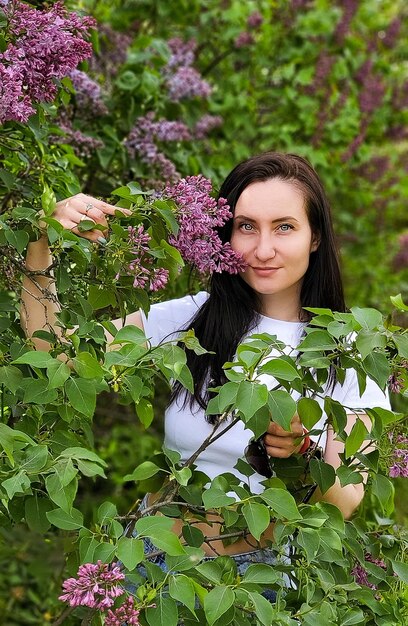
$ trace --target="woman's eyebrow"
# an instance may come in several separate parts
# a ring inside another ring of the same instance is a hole
[[[291,216],[283,216],[273,220],[272,221],[271,223],[278,223],[284,221],[290,221],[288,220],[294,221],[298,223],[298,221],[295,217]],[[237,219],[243,219],[249,222],[251,222],[255,223],[257,220],[253,218],[243,215],[239,214],[241,215],[238,215],[234,216],[234,220]]]

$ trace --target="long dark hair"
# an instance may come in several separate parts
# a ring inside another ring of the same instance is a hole
[[[267,152],[248,159],[237,165],[227,177],[219,190],[219,197],[226,198],[233,214],[238,199],[245,188],[253,183],[275,178],[293,183],[303,194],[309,223],[313,234],[320,241],[316,251],[311,253],[308,268],[302,282],[299,317],[302,321],[309,322],[312,315],[302,307],[323,307],[342,312],[346,311],[338,255],[335,240],[329,203],[322,184],[316,172],[307,160],[297,155],[274,152]],[[256,326],[259,319],[260,301],[253,289],[238,276],[223,272],[212,274],[209,285],[209,297],[185,330],[193,328],[202,346],[215,354],[198,355],[187,349],[187,364],[191,371],[194,382],[194,394],[188,394],[179,382],[174,385],[170,402],[186,393],[185,400],[193,408],[195,403],[205,409],[209,398],[207,387],[220,385],[226,382],[222,367],[226,361],[231,361],[242,338]],[[232,218],[219,231],[219,236],[224,243],[230,240],[232,232]]]

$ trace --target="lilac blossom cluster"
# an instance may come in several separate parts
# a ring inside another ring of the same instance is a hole
[[[139,626],[139,617],[140,611],[134,608],[134,599],[132,596],[128,596],[124,603],[113,612],[110,608],[107,612],[105,619],[104,626],[122,626],[125,624],[128,626]]]
[[[389,476],[393,478],[400,477],[408,478],[408,438],[400,434],[396,435],[392,433],[390,435],[390,441],[395,447],[392,462],[392,464],[389,469]]]
[[[125,145],[131,157],[139,156],[144,163],[156,169],[161,177],[169,181],[177,180],[178,174],[174,165],[159,149],[156,144],[156,141],[168,142],[169,141],[183,141],[191,139],[191,134],[186,125],[182,122],[163,120],[155,121],[155,116],[154,112],[149,112],[146,116],[138,118],[133,128],[125,141]]]
[[[338,23],[334,33],[334,38],[337,44],[342,44],[345,38],[349,31],[350,25],[354,16],[358,9],[359,4],[359,0],[343,0],[341,4],[343,11],[342,17]]]
[[[71,607],[83,606],[99,610],[104,610],[111,607],[114,603],[116,598],[124,593],[124,589],[116,583],[124,580],[125,576],[117,565],[113,564],[111,566],[99,560],[96,564],[88,563],[80,566],[77,574],[77,578],[70,578],[64,581],[63,586],[63,594],[58,598],[62,601],[67,602]]]
[[[193,132],[195,138],[200,140],[205,138],[213,129],[219,127],[223,122],[223,117],[216,115],[205,114],[197,121],[194,127]]]
[[[168,41],[168,45],[171,52],[171,56],[162,71],[167,87],[170,100],[174,102],[178,102],[184,99],[197,97],[202,98],[208,98],[212,90],[208,82],[204,80],[198,71],[192,67],[195,57],[196,42],[192,40],[184,42],[179,38],[173,38]]]
[[[255,39],[252,33],[247,30],[244,30],[235,37],[234,42],[234,47],[238,49],[251,46],[255,43]],[[258,30],[263,22],[263,16],[257,11],[252,12],[247,19],[247,28],[250,30]]]
[[[99,139],[85,134],[81,131],[73,127],[69,109],[61,109],[58,118],[57,123],[64,135],[50,135],[49,139],[51,143],[60,143],[72,145],[74,151],[77,156],[81,158],[87,158],[91,156],[94,151],[103,147],[103,142]]]
[[[107,23],[98,25],[100,51],[93,55],[90,64],[93,71],[100,73],[109,78],[116,76],[119,68],[127,60],[127,51],[134,38],[135,28],[130,27],[130,32],[120,32],[116,31]]]
[[[34,104],[41,102],[53,102],[57,93],[57,86],[55,81],[67,76],[79,63],[92,55],[92,45],[83,39],[96,22],[90,17],[81,17],[73,12],[69,13],[62,2],[57,2],[48,9],[40,11],[18,0],[6,5],[3,9],[8,20],[8,34],[9,42],[4,52],[0,54],[0,122],[13,121],[26,122],[35,111]]]
[[[163,288],[167,283],[169,275],[168,269],[160,268],[152,268],[153,258],[150,254],[150,249],[148,244],[151,239],[150,235],[145,232],[143,224],[136,227],[128,226],[128,240],[130,248],[130,252],[134,258],[123,270],[116,275],[116,280],[118,280],[121,273],[133,277],[133,287],[143,289],[147,288],[151,291],[156,291]]]
[[[212,186],[209,180],[200,175],[187,177],[182,179],[172,186],[168,185],[163,194],[174,201],[177,206],[177,218],[179,225],[178,235],[169,237],[169,242],[178,249],[185,261],[195,266],[200,273],[219,272],[223,271],[234,274],[245,270],[246,265],[241,256],[232,249],[230,243],[222,243],[216,229],[233,217],[226,200],[222,198],[216,200],[211,196]]]
[[[69,75],[76,93],[75,95],[76,105],[81,112],[87,116],[98,116],[105,115],[108,111],[108,110],[102,98],[100,85],[95,81],[86,73],[75,68]]]
[[[395,270],[400,271],[408,268],[408,232],[399,236],[399,249],[393,260],[393,266]]]
[[[377,586],[373,583],[369,582],[367,572],[361,564],[357,562],[351,572],[355,579],[358,584],[366,586],[372,589],[377,589]],[[374,564],[383,569],[386,569],[386,565],[383,560],[374,558],[369,554],[365,554],[365,560]]]

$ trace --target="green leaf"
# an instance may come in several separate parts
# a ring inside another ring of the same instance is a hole
[[[337,343],[330,334],[326,331],[313,329],[309,331],[305,338],[301,342],[298,347],[298,350],[302,352],[309,351],[323,351],[328,350],[332,351],[337,347]]]
[[[30,351],[25,353],[13,361],[13,363],[20,364],[26,364],[34,367],[43,368],[49,367],[53,363],[56,361],[48,352],[42,351]]]
[[[318,485],[320,490],[323,494],[335,483],[336,475],[335,471],[332,465],[329,464],[314,458],[310,459],[310,472],[313,479]]]
[[[90,304],[94,310],[98,310],[110,306],[116,306],[116,298],[113,290],[94,285],[91,285],[89,288],[88,299]]]
[[[261,535],[270,524],[270,513],[268,508],[264,505],[254,502],[248,502],[242,506],[242,512],[247,523],[249,531],[258,541]]]
[[[94,556],[96,548],[99,546],[99,542],[92,536],[85,536],[80,539],[79,548],[79,555],[81,564],[90,563],[94,562]]]
[[[204,540],[204,535],[202,531],[198,528],[194,526],[189,524],[185,524],[182,529],[182,534],[185,541],[191,546],[195,547],[199,547],[203,544]]]
[[[408,563],[393,560],[391,561],[393,569],[393,570],[400,580],[405,583],[408,583]]]
[[[58,528],[65,530],[74,530],[83,527],[83,517],[82,513],[78,510],[74,508],[68,513],[60,508],[52,510],[46,513],[47,518],[52,524]]]
[[[401,311],[408,311],[408,306],[404,304],[401,293],[396,296],[391,296],[390,299],[393,305]]]
[[[347,459],[352,456],[361,448],[363,441],[368,437],[368,432],[366,427],[363,421],[359,418],[357,418],[354,424],[350,433],[347,437],[345,445],[345,453]]]
[[[88,417],[92,417],[95,411],[96,403],[96,389],[93,383],[88,380],[80,378],[69,378],[65,384],[65,389],[68,399],[73,407],[75,409]]]
[[[383,320],[382,315],[378,310],[371,308],[366,308],[352,307],[350,310],[354,317],[364,330],[371,330],[381,325]]]
[[[311,398],[300,398],[297,403],[297,412],[303,425],[309,430],[311,430],[319,420],[322,415],[322,410],[318,402]]]
[[[269,626],[273,625],[273,609],[271,603],[265,598],[261,594],[257,593],[249,592],[248,595],[254,607],[255,612],[258,619],[264,626]]]
[[[112,340],[112,345],[123,343],[127,343],[139,345],[143,345],[147,342],[146,337],[142,329],[134,325],[126,325],[117,332],[113,341]]]
[[[317,558],[327,562],[334,562],[339,561],[342,557],[342,541],[337,532],[330,528],[323,527],[319,531],[319,536],[320,544]]]
[[[14,394],[19,387],[23,378],[23,374],[18,368],[11,366],[0,366],[0,380],[2,384]]]
[[[277,516],[289,520],[298,520],[302,517],[297,507],[296,502],[292,495],[284,489],[274,488],[269,488],[259,495],[268,505]]]
[[[300,375],[297,370],[294,364],[289,362],[283,358],[272,358],[262,365],[259,369],[259,373],[263,373],[268,374],[276,378],[288,381],[292,381],[297,378],[300,378]]]
[[[74,500],[77,492],[78,482],[77,478],[75,476],[68,485],[62,485],[57,474],[53,473],[47,477],[45,483],[47,491],[51,500],[67,513],[71,513]]]
[[[96,359],[90,353],[86,352],[80,352],[73,360],[73,366],[75,370],[81,378],[88,379],[99,378],[104,376],[104,370]]]
[[[146,616],[149,626],[177,626],[178,618],[178,609],[175,601],[171,598],[159,595],[155,603],[155,608],[146,608]]]
[[[43,469],[47,463],[48,459],[48,446],[40,444],[39,445],[31,446],[26,449],[23,454],[19,464],[19,468],[28,472],[37,472]]]
[[[57,388],[62,387],[71,374],[71,371],[69,367],[66,363],[59,361],[55,361],[47,367],[48,387],[49,389],[53,389]]]
[[[135,538],[121,537],[118,542],[116,552],[119,559],[130,572],[144,559],[144,545],[142,540]]]
[[[108,501],[104,501],[99,507],[97,513],[97,521],[102,527],[114,519],[117,515],[117,507],[112,503]]]
[[[319,548],[320,543],[319,534],[315,530],[308,528],[300,528],[296,539],[300,546],[304,549],[308,563],[311,563],[315,558]]]
[[[366,330],[363,330],[358,333],[356,340],[356,346],[362,357],[364,359],[376,348],[384,348],[386,345],[386,337],[380,333]]]
[[[178,575],[176,576],[171,576],[169,582],[169,590],[170,596],[184,606],[186,606],[195,616],[195,589],[191,580],[186,575]]]
[[[394,334],[393,339],[398,351],[399,357],[407,359],[408,357],[408,336],[407,334],[403,334],[399,335]]]
[[[360,609],[348,609],[342,617],[340,622],[340,626],[347,626],[358,625],[360,626],[365,623],[365,617],[363,611]]]
[[[29,237],[28,233],[23,230],[5,230],[5,236],[9,244],[16,249],[19,254],[22,254],[26,247],[29,241]]]
[[[135,526],[138,535],[149,536],[149,538],[152,534],[157,534],[163,531],[169,531],[173,528],[174,520],[163,516],[153,516],[141,517],[136,523]]]
[[[269,392],[268,403],[271,413],[271,420],[281,426],[284,430],[289,431],[291,430],[291,422],[296,410],[296,403],[289,393],[283,390],[276,390]]]
[[[382,390],[384,390],[388,380],[390,373],[390,366],[386,357],[384,353],[373,352],[364,359],[362,364],[364,369],[369,376],[377,383]]]
[[[390,515],[394,508],[393,504],[394,500],[394,487],[391,481],[386,477],[380,474],[372,476],[371,490],[373,494],[376,498],[381,509],[386,515]]]
[[[342,465],[336,469],[336,473],[340,481],[342,488],[348,484],[358,484],[363,482],[363,478],[361,474],[349,467]]]
[[[144,398],[140,398],[140,399],[135,405],[137,414],[141,422],[145,428],[148,428],[152,422],[154,417],[154,411],[152,403],[148,400]]]
[[[97,463],[107,468],[107,463],[102,459],[94,452],[85,448],[79,447],[69,447],[62,451],[60,454],[61,457],[66,457],[70,459],[82,459],[89,460],[93,462]]]
[[[273,566],[260,563],[255,564],[251,564],[246,570],[242,579],[242,582],[247,583],[261,584],[268,585],[273,584],[279,579],[279,575]]]
[[[8,497],[10,500],[14,497],[16,493],[26,493],[30,488],[30,481],[26,473],[20,470],[17,474],[5,480],[1,483],[2,487],[6,490]]]
[[[47,532],[50,527],[50,523],[46,515],[53,507],[53,505],[48,498],[42,498],[35,495],[25,499],[25,515],[26,523],[33,532],[43,533]]]
[[[263,384],[252,383],[248,381],[242,381],[239,385],[236,400],[236,407],[242,414],[245,420],[246,421],[250,419],[258,409],[267,404],[268,400],[268,388]]]
[[[202,499],[203,499],[204,507],[207,509],[216,509],[221,507],[228,506],[235,503],[235,498],[228,496],[225,492],[218,488],[211,487],[203,492]]]
[[[232,589],[224,585],[220,585],[213,589],[205,596],[204,603],[204,609],[207,621],[210,626],[224,614],[233,604],[235,599],[235,595]]]
[[[125,481],[138,481],[145,480],[153,476],[159,472],[162,469],[150,461],[145,461],[138,466],[131,474],[127,474],[123,479]]]
[[[58,395],[55,389],[48,389],[48,381],[44,379],[26,379],[22,385],[24,392],[23,403],[46,404],[55,401]]]

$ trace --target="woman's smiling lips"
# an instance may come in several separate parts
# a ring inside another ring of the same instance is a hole
[[[277,267],[263,267],[251,266],[251,268],[255,274],[261,277],[267,277],[271,275],[275,272],[281,268]]]

